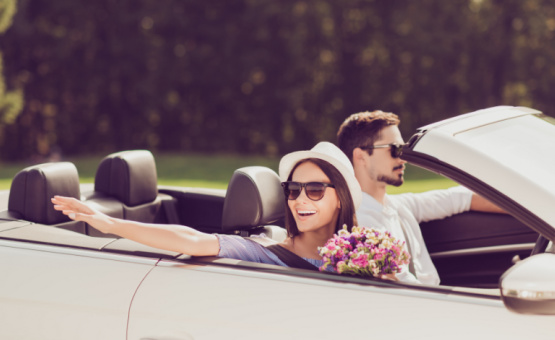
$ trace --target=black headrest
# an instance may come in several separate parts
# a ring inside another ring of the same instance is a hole
[[[223,231],[243,229],[247,229],[273,223],[283,218],[285,214],[285,207],[284,198],[279,177],[274,171],[268,168],[259,166],[252,166],[238,169],[234,173],[229,183],[224,202],[222,221],[222,227]]]
[[[16,174],[11,184],[9,200],[8,206],[8,210],[18,213],[23,219],[37,223],[46,224],[55,224],[69,221],[68,217],[53,209],[53,205],[50,199],[55,195],[59,195],[80,198],[80,191],[78,171],[72,163],[66,162],[40,164],[25,168]]]
[[[97,170],[95,177],[95,190],[116,198],[129,207],[151,202],[156,199],[158,193],[157,184],[157,175],[155,162],[152,153],[147,150],[134,150],[130,151],[124,151],[108,155],[102,160]]]

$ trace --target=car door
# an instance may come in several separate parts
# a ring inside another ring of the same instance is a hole
[[[0,319],[2,323],[0,330],[0,339],[55,339],[59,340],[92,339],[126,339],[128,312],[134,293],[142,280],[156,263],[155,259],[144,258],[99,252],[92,250],[63,247],[4,239],[0,239],[0,271],[2,275],[0,282]],[[10,234],[2,233],[3,237],[9,238]]]
[[[242,261],[223,259],[186,261],[163,260],[148,274],[135,295],[130,312],[128,340],[153,339],[170,339],[174,340],[207,339],[359,339],[382,337],[430,339],[477,339],[488,338],[521,339],[533,334],[535,339],[552,339],[553,317],[536,318],[509,312],[497,297],[476,293],[459,293],[452,289],[390,283],[275,266],[254,264],[241,264]]]
[[[421,230],[431,257],[440,276],[442,285],[481,287],[486,288],[493,288],[498,286],[500,276],[516,262],[529,256],[538,237],[538,233],[534,231],[510,215],[478,212],[466,212],[448,218],[421,223]]]

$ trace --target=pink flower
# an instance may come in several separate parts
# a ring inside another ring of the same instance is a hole
[[[337,263],[337,272],[341,274],[347,267],[346,263],[343,261],[341,261]]]
[[[336,272],[342,274],[369,276],[377,276],[381,274],[401,271],[399,266],[409,263],[410,256],[404,248],[405,244],[393,238],[389,232],[381,232],[374,229],[354,226],[350,234],[345,225],[342,230],[319,249],[320,254],[323,260],[323,264],[320,268],[323,272],[327,268],[331,268]]]
[[[352,259],[352,263],[356,265],[357,267],[364,268],[368,266],[368,254],[358,254],[358,255],[356,258]]]

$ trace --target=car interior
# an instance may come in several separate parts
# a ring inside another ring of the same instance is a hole
[[[57,194],[80,199],[90,206],[110,216],[148,223],[172,223],[186,225],[202,231],[245,235],[264,234],[281,242],[286,236],[285,228],[271,223],[283,221],[284,205],[279,178],[275,172],[268,168],[255,166],[238,169],[234,174],[226,191],[214,191],[192,188],[173,188],[159,189],[157,185],[156,165],[152,154],[145,150],[131,150],[112,154],[104,158],[97,169],[94,185],[80,185],[76,167],[70,162],[45,163],[26,168],[17,173],[12,182],[6,210],[1,212],[0,237],[35,242],[59,244],[102,250],[117,251],[120,244],[127,244],[122,250],[127,251],[134,247],[140,252],[168,255],[174,257],[180,255],[153,249],[122,239],[115,235],[103,234],[82,221],[73,221],[53,208],[50,198]]]
[[[0,239],[57,245],[170,259],[190,259],[181,254],[151,248],[116,236],[102,233],[83,222],[71,220],[60,212],[53,210],[50,198],[55,195],[75,197],[110,216],[149,223],[165,223],[186,225],[204,232],[234,234],[245,236],[263,234],[279,242],[286,238],[284,226],[285,205],[278,175],[271,169],[259,166],[251,166],[238,169],[232,175],[227,190],[158,186],[155,159],[148,150],[129,150],[108,155],[99,164],[93,184],[80,184],[78,172],[74,164],[67,162],[46,163],[27,167],[15,175],[6,205],[0,213]],[[422,231],[429,251],[441,277],[442,285],[479,288],[498,288],[500,275],[516,262],[529,256],[539,235],[510,215],[469,212],[441,220],[421,223]]]

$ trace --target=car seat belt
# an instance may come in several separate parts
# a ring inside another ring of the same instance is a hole
[[[264,237],[246,237],[246,239],[250,240],[259,244],[263,246],[274,254],[283,262],[288,266],[294,268],[312,270],[317,272],[318,268],[305,260],[301,257],[288,250],[281,246],[275,241]]]

